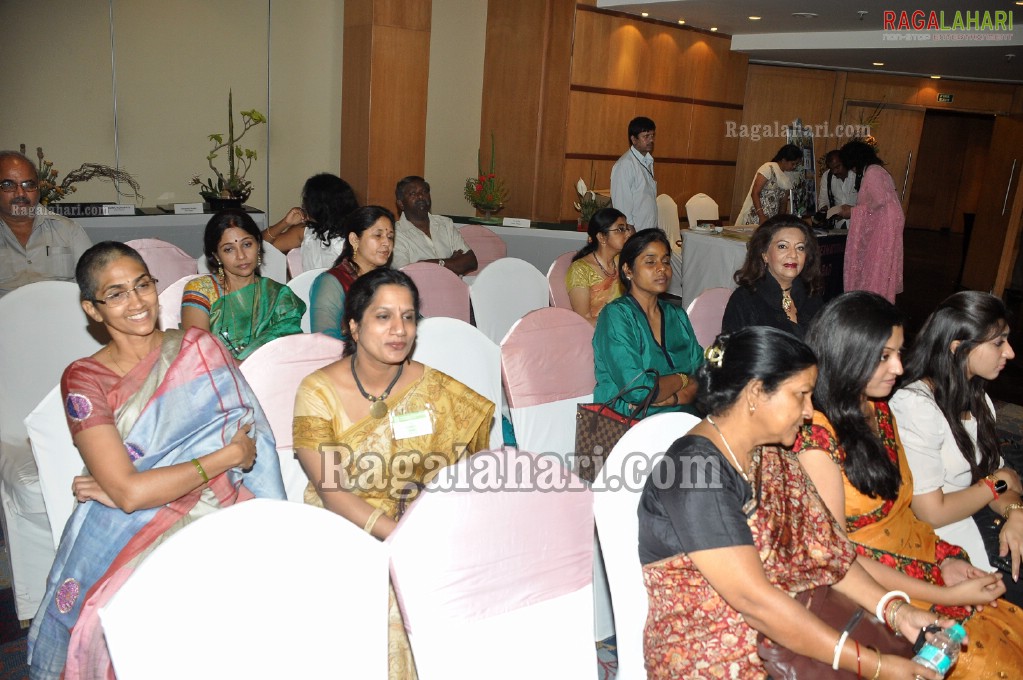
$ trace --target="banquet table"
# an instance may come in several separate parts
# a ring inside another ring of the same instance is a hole
[[[197,257],[203,254],[203,238],[205,227],[213,213],[186,214],[180,215],[166,213],[154,208],[143,208],[148,214],[132,216],[75,216],[71,218],[82,226],[93,243],[108,240],[125,242],[130,240],[148,238],[158,238],[171,243],[179,247],[190,255]],[[248,211],[261,231],[267,227],[266,214],[258,211]]]
[[[556,258],[566,252],[579,250],[585,245],[587,237],[586,232],[537,228],[523,228],[492,225],[483,225],[501,238],[508,247],[507,256],[522,259],[532,264],[545,276],[550,266]],[[456,222],[459,229],[467,224]]]

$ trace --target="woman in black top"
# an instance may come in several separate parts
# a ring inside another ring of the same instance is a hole
[[[748,245],[746,259],[742,267],[733,275],[738,287],[729,299],[722,322],[722,332],[732,332],[748,326],[770,326],[802,338],[809,323],[823,305],[819,252],[816,237],[806,224],[793,215],[778,215],[767,221],[755,231]]]

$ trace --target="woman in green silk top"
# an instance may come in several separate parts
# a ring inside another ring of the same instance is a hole
[[[669,244],[665,234],[657,228],[638,231],[626,242],[619,256],[619,276],[625,295],[605,305],[598,318],[593,339],[596,382],[594,402],[607,402],[627,385],[653,387],[657,390],[648,414],[670,411],[696,412],[693,403],[696,392],[695,371],[703,363],[703,353],[687,315],[680,303],[660,299],[659,295],[667,291],[672,279]],[[631,415],[648,393],[643,389],[633,389],[612,405],[621,415]],[[647,369],[655,369],[660,377],[655,381],[652,375],[642,374]]]

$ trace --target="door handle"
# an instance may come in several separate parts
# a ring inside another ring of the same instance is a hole
[[[904,202],[905,193],[908,183],[908,177],[909,177],[913,153],[910,151],[907,157],[907,165],[904,179],[904,183],[902,191],[900,197],[900,202]]]
[[[1019,159],[1014,159],[1011,167],[1009,180],[1007,186],[1006,193],[1003,202],[1003,207],[1001,213],[1004,217],[1007,207],[1007,203],[1011,190],[1012,184],[1014,177],[1014,173],[1018,160]]]

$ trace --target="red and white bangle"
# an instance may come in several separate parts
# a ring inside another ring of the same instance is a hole
[[[880,599],[876,607],[875,612],[876,617],[880,622],[885,622],[885,609],[888,603],[894,598],[900,598],[906,602],[910,602],[910,597],[904,591],[889,591]]]

